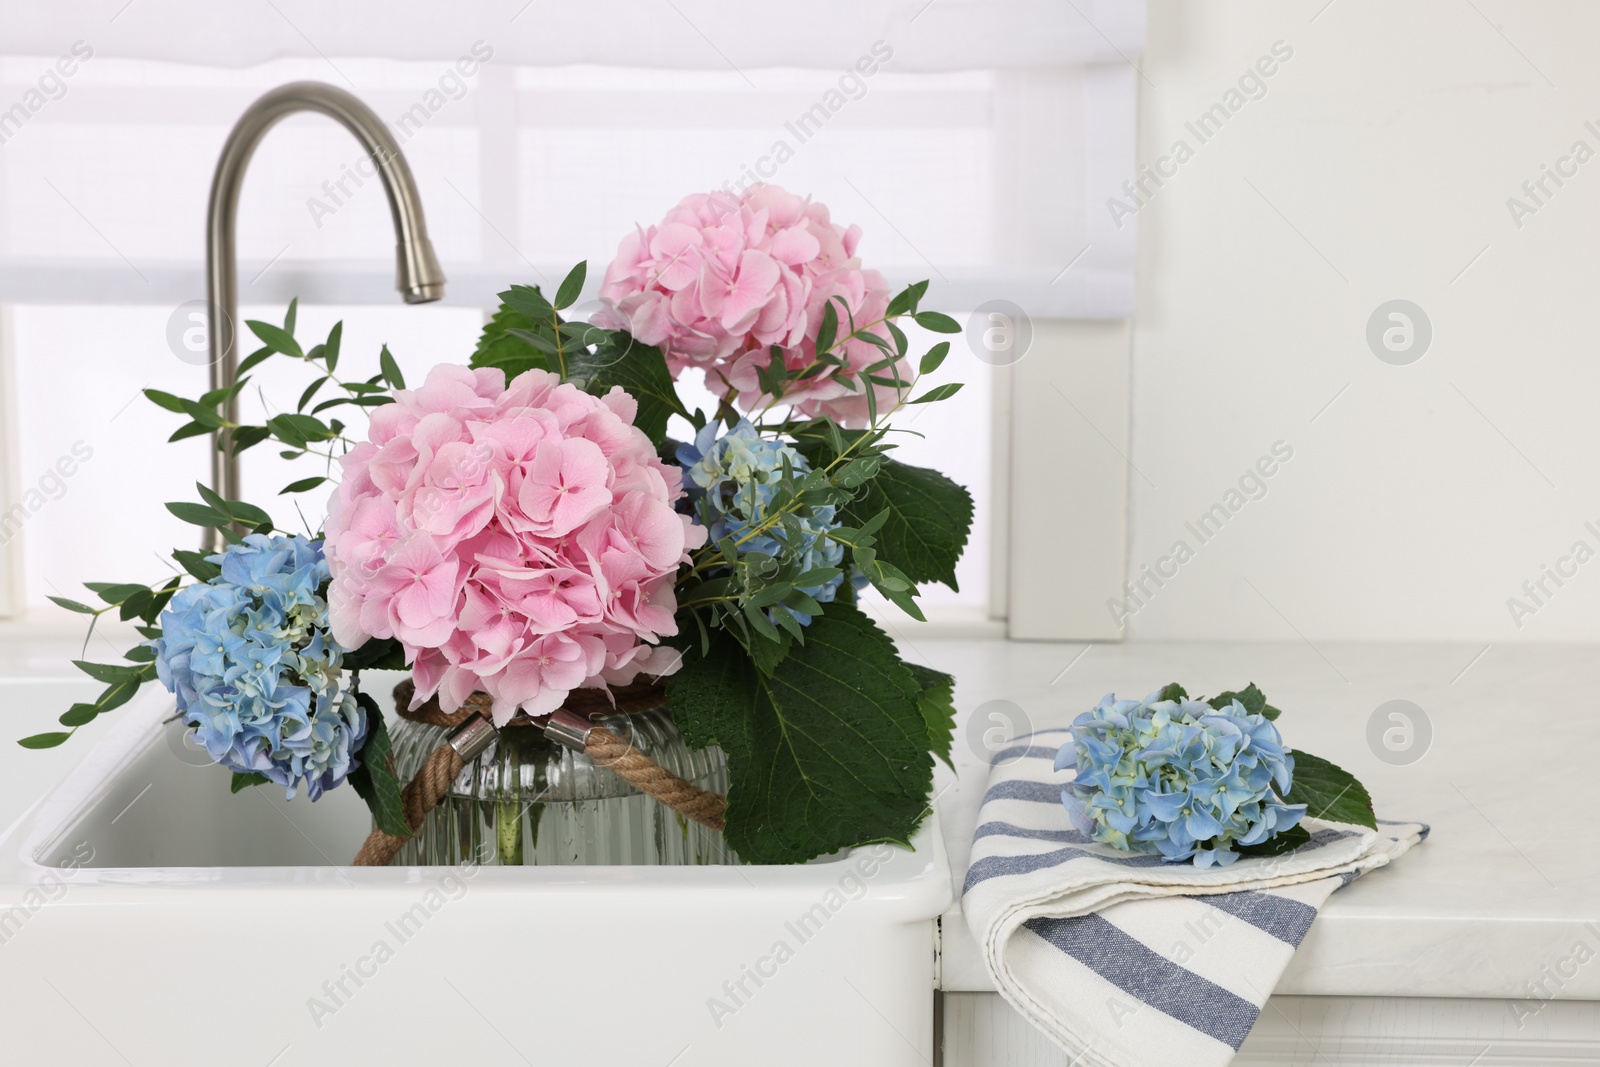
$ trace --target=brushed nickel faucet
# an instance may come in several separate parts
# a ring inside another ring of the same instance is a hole
[[[428,303],[443,296],[445,279],[428,238],[422,207],[409,166],[382,120],[353,94],[326,83],[304,81],[286,84],[263,95],[244,112],[228,136],[216,168],[208,207],[207,244],[208,332],[211,390],[228,387],[235,382],[238,354],[236,346],[237,292],[235,225],[239,195],[246,169],[260,140],[279,120],[299,111],[316,111],[335,119],[354,135],[373,161],[388,198],[397,238],[397,288],[407,304]],[[226,429],[212,432],[211,484],[224,499],[239,499],[239,462],[226,441]],[[206,550],[219,552],[225,543],[220,531],[207,529]],[[228,423],[237,423],[237,399],[232,398],[218,409]]]

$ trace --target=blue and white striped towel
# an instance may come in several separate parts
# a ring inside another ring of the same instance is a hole
[[[1068,772],[1053,771],[1055,751],[1068,732],[1050,729],[1016,740],[997,753],[982,804],[961,906],[998,989],[1011,1004],[1071,1055],[1071,1067],[1222,1066],[1232,1059],[1328,895],[1364,872],[1386,864],[1426,837],[1426,825],[1382,822],[1380,831],[1307,819],[1313,840],[1293,853],[1271,858],[1240,859],[1230,866],[1201,869],[1095,844],[1072,826],[1059,799]]]

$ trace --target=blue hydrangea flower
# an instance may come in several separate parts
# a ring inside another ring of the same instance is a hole
[[[1306,805],[1289,805],[1281,799],[1291,788],[1294,762],[1274,724],[1259,714],[1249,714],[1237,700],[1219,710],[1200,700],[1160,700],[1156,693],[1141,701],[1117,700],[1108,694],[1097,707],[1074,720],[1071,740],[1061,747],[1055,762],[1056,770],[1075,769],[1075,778],[1060,794],[1074,825],[1092,839],[1126,850],[1160,855],[1169,862],[1193,859],[1196,866],[1228,865],[1238,858],[1234,845],[1256,845],[1300,823]]]
[[[341,688],[341,662],[345,651],[329,634],[328,606],[320,591],[330,575],[320,544],[301,537],[250,535],[208,559],[222,568],[217,579],[180,589],[160,618],[163,636],[152,642],[159,680],[176,696],[179,711],[213,761],[238,773],[255,772],[286,788],[291,799],[302,780],[312,801],[343,782],[359,765],[357,755],[368,733],[366,715],[351,692]]]
[[[766,517],[775,497],[786,459],[795,475],[803,475],[811,469],[803,455],[781,441],[761,437],[749,421],[743,419],[719,438],[717,422],[711,422],[699,431],[693,443],[680,445],[675,456],[684,470],[685,491],[694,515],[708,529],[712,542],[731,536],[736,542]],[[802,507],[792,513],[801,530],[801,540],[794,547],[800,552],[802,570],[842,566],[843,546],[821,535],[838,526],[833,505]],[[773,534],[764,532],[743,543],[744,548],[776,556],[783,550],[780,541]],[[802,590],[819,603],[833,602],[844,577],[842,573],[826,583]],[[808,625],[812,617],[800,612],[792,612],[802,625]]]

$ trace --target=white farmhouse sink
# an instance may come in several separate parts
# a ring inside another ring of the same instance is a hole
[[[753,1064],[914,1065],[933,1060],[934,919],[951,903],[951,879],[936,817],[929,818],[909,851],[882,845],[802,867],[351,868],[346,865],[368,830],[366,811],[350,789],[340,789],[314,805],[264,786],[230,797],[227,774],[200,762],[182,743],[167,694],[153,691],[117,713],[120,721],[74,772],[0,838],[0,1030],[6,1062],[273,1067],[317,1063],[587,1064],[650,1067]]]

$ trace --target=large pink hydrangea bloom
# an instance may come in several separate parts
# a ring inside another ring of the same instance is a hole
[[[641,673],[661,675],[677,669],[677,653],[654,642],[676,632],[674,577],[688,550],[704,542],[704,530],[673,509],[682,491],[680,469],[661,463],[645,434],[633,425],[637,402],[619,387],[598,399],[544,371],[528,371],[507,385],[501,370],[442,365],[433,369],[420,389],[396,391],[396,402],[373,411],[368,439],[342,457],[343,477],[330,505],[325,548],[332,575],[329,599],[333,636],[350,649],[372,638],[395,638],[403,645],[417,685],[414,706],[437,693],[444,710],[455,710],[476,689],[494,697],[493,720],[502,726],[519,708],[537,716],[558,708],[573,688],[627,683]]]
[[[791,369],[812,365],[824,308],[836,295],[844,298],[857,326],[887,337],[882,320],[891,296],[886,280],[876,271],[862,269],[856,250],[861,230],[832,223],[827,207],[763,183],[738,196],[723,192],[687,196],[658,224],[626,236],[604,276],[596,324],[627,330],[644,343],[661,346],[675,378],[685,367],[704,367],[710,389],[724,396],[737,391],[736,403],[747,411],[765,407],[772,399],[762,395],[756,370],[771,363],[770,346],[780,346]],[[826,415],[846,425],[866,425],[869,411],[864,389],[875,388],[880,412],[895,403],[895,389],[858,380],[854,389],[835,379],[846,371],[832,368],[787,393],[782,400],[806,416]],[[878,361],[884,353],[865,340],[852,340],[832,350],[857,371]],[[848,317],[840,310],[838,338],[849,334]]]

